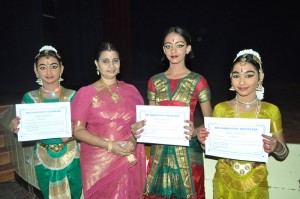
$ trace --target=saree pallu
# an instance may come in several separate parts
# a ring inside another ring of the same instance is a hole
[[[146,176],[146,170],[145,166],[146,162],[144,144],[137,144],[133,153],[128,156],[122,156],[110,153],[105,149],[88,145],[81,141],[81,149],[80,153],[84,195],[86,199],[93,198],[97,199],[106,198],[114,199],[121,198],[132,198],[137,199],[142,197],[143,190]],[[106,140],[115,141],[126,141],[132,136],[131,131],[131,125],[136,121],[136,105],[143,105],[143,99],[135,87],[120,81],[118,84],[118,91],[119,99],[116,104],[112,99],[110,91],[106,88],[100,91],[91,86],[84,87],[79,90],[72,104],[72,120],[81,121],[87,123],[87,129],[90,133],[100,137]],[[116,92],[116,84],[110,86],[112,92]]]
[[[268,172],[265,164],[263,163],[247,161],[226,159],[220,158],[217,163],[216,168],[216,172],[213,181],[213,191],[214,199],[269,199],[268,184],[267,178]],[[262,102],[258,118],[267,118],[271,119],[270,133],[274,134],[282,132],[281,117],[279,109],[274,105],[266,102]],[[216,105],[213,114],[214,117],[219,117],[234,118],[236,114],[235,109],[227,102],[223,102]],[[255,118],[255,111],[251,111],[247,112],[240,112],[240,118]]]

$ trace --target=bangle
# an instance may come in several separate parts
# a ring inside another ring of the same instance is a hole
[[[112,143],[109,139],[108,144],[108,148],[107,149],[110,154],[112,151]]]
[[[200,144],[202,149],[205,151],[205,145],[204,144]]]
[[[274,150],[274,154],[278,157],[282,159],[284,159],[287,155],[287,146],[286,148],[285,144],[283,144],[280,142],[279,142],[282,146],[282,150],[279,152],[275,152]]]

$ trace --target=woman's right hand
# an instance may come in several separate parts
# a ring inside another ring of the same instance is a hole
[[[202,127],[200,127],[199,130],[199,135],[198,133],[197,137],[199,141],[202,145],[205,145],[205,142],[209,133],[206,128]]]
[[[11,121],[10,125],[10,129],[13,133],[18,134],[19,130],[18,125],[19,127],[20,121],[20,117],[16,117]]]
[[[128,144],[127,141],[119,141],[113,142],[112,140],[112,147],[111,152],[118,155],[125,156],[129,155],[133,152],[132,151],[130,148],[126,147],[123,147]]]
[[[134,137],[136,139],[141,137],[141,132],[142,134],[143,130],[142,128],[146,125],[146,120],[142,120],[140,121],[135,123],[131,125],[131,130],[132,134]]]

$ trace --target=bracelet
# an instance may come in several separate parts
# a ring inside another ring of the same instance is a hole
[[[205,145],[204,144],[200,144],[202,149],[205,151]]]
[[[283,145],[281,142],[279,142],[282,146],[283,147],[281,151],[279,152],[275,152],[274,150],[274,154],[281,158],[285,158],[287,155],[287,149],[284,143]]]
[[[110,154],[112,151],[112,143],[109,139],[108,144],[108,148],[107,149]]]

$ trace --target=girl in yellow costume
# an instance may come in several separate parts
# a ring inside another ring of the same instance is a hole
[[[283,134],[281,114],[277,106],[267,102],[262,102],[264,88],[262,86],[264,76],[261,59],[259,54],[251,49],[247,49],[239,52],[233,62],[233,66],[230,75],[232,87],[229,89],[236,92],[236,97],[230,101],[222,102],[216,105],[213,112],[213,117],[238,118],[250,118],[271,119],[271,125],[270,130],[273,136],[262,135],[264,152],[275,154],[276,159],[283,160],[288,156],[288,150],[285,143]],[[265,163],[220,158],[216,166],[216,172],[213,181],[213,194],[215,199],[268,199],[269,197],[267,177],[268,173]],[[209,132],[205,128],[201,128],[198,140],[204,145]]]

